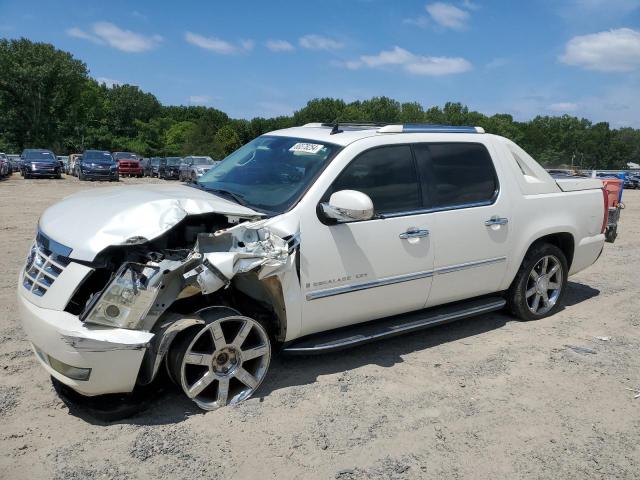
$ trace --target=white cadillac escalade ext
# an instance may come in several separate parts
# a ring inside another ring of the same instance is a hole
[[[481,128],[419,125],[337,125],[312,124],[262,135],[233,153],[192,186],[169,184],[92,189],[70,196],[44,212],[17,290],[23,324],[39,361],[52,376],[86,396],[129,391],[152,382],[162,367],[192,401],[204,409],[214,409],[247,399],[264,380],[273,350],[302,354],[326,352],[507,307],[517,317],[526,321],[545,317],[560,310],[569,276],[593,264],[603,250],[608,208],[599,179],[555,180],[513,141],[484,133]]]

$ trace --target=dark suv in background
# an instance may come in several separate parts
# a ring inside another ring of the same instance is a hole
[[[78,176],[79,180],[100,180],[119,181],[118,167],[109,151],[88,150],[83,153],[78,165]]]
[[[159,177],[166,180],[173,179],[178,179],[180,174],[179,169],[182,162],[182,157],[167,157],[160,160]]]
[[[161,158],[159,157],[152,157],[145,162],[144,172],[144,176],[153,177],[159,177],[159,173]]]
[[[48,177],[61,178],[62,168],[55,154],[49,150],[43,149],[24,149],[21,155],[21,174],[25,179],[33,177]]]

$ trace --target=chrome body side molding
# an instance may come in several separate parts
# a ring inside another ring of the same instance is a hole
[[[433,270],[382,278],[378,280],[352,285],[347,285],[314,291],[306,293],[306,300],[313,300],[367,289],[426,278],[436,275],[446,274],[480,266],[506,261],[506,257],[497,257],[494,258],[470,262],[443,267]]]

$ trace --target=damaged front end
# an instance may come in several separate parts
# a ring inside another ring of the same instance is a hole
[[[108,248],[91,263],[93,270],[78,288],[67,306],[67,311],[76,315],[87,325],[144,331],[155,334],[147,345],[137,384],[147,384],[153,380],[173,340],[181,331],[202,322],[201,318],[192,314],[206,308],[223,306],[235,308],[265,324],[274,338],[283,342],[286,335],[286,309],[281,284],[282,278],[296,274],[296,257],[299,240],[298,235],[282,237],[273,233],[264,220],[222,224],[222,216],[214,214],[187,218],[160,238],[150,242],[132,240],[126,244]],[[83,348],[82,341],[75,341],[75,348]],[[74,342],[74,338],[67,338],[66,342]]]

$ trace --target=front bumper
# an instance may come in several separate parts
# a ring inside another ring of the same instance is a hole
[[[37,169],[35,170],[31,169],[27,169],[26,168],[25,173],[31,176],[38,176],[47,177],[56,176],[60,174],[62,170],[58,169]]]
[[[82,171],[84,177],[88,179],[107,180],[114,180],[118,179],[118,171],[100,170],[91,171],[87,170]]]
[[[82,394],[90,396],[113,393],[128,393],[134,389],[144,354],[154,334],[147,332],[87,325],[73,315],[66,312],[38,307],[29,301],[19,285],[18,298],[18,306],[24,329],[34,349],[36,357],[50,375]],[[64,375],[60,371],[59,362],[74,367],[91,370],[87,380],[77,380]],[[56,361],[48,361],[49,357]]]
[[[143,175],[143,171],[142,167],[136,168],[127,168],[119,167],[118,170],[120,175]]]

